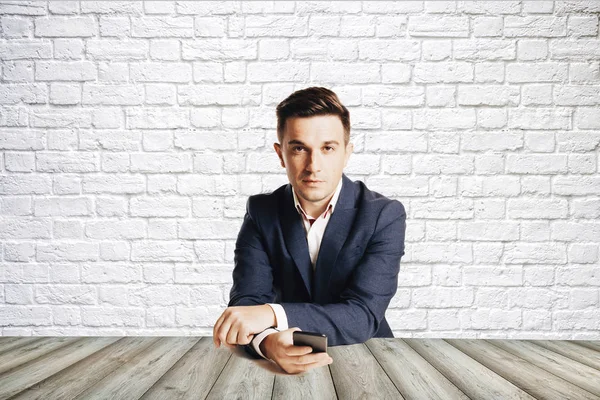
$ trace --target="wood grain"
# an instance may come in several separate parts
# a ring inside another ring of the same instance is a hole
[[[403,397],[377,361],[368,349],[364,344],[356,344],[352,345],[338,346],[328,348],[328,353],[334,359],[333,363],[329,365],[338,397],[342,399],[403,399]]]
[[[404,339],[404,341],[457,386],[463,392],[471,398],[482,399],[531,399],[535,398],[478,362],[453,346],[441,339]]]
[[[76,399],[114,399],[118,398],[129,399],[138,399],[197,342],[200,338],[188,337],[165,337],[154,343],[128,362],[124,364],[77,396]]]
[[[442,400],[451,399],[469,399],[466,395],[462,392],[450,381],[401,339],[370,339],[366,344],[405,399],[438,399]]]
[[[104,378],[122,365],[136,356],[159,339],[158,337],[125,337],[79,361],[35,385],[28,388],[11,399],[16,400],[52,399],[56,400],[71,399]],[[85,371],[84,375],[80,371]]]
[[[203,337],[165,374],[140,398],[144,400],[157,399],[173,400],[186,399],[204,399],[210,391],[227,362],[232,355],[230,351],[224,347],[215,349],[211,338]]]
[[[566,380],[600,397],[600,371],[544,348],[531,343],[523,341],[503,340],[492,340],[491,343],[501,348],[526,360],[532,364],[537,366],[549,372],[562,377]]]
[[[76,337],[62,337],[58,338],[49,337],[28,343],[22,346],[17,347],[0,354],[0,374],[10,370],[20,365],[28,362],[62,347],[81,339]]]
[[[41,339],[40,337],[0,337],[0,354],[7,351],[21,346]]]
[[[76,341],[44,355],[28,363],[0,375],[0,399],[8,398],[39,382],[96,352],[120,339],[119,337],[89,337]]]
[[[511,382],[536,398],[549,399],[577,399],[588,400],[597,399],[592,394],[530,363],[525,360],[506,351],[488,342],[480,340],[459,340],[445,339],[446,341],[498,374]]]
[[[600,371],[600,352],[595,352],[584,346],[569,341],[547,340],[538,340],[531,342],[552,351],[587,365]]]
[[[294,375],[276,375],[272,399],[282,400],[293,399],[304,399],[327,400],[337,399],[337,397],[330,370],[327,366],[312,369],[302,374]]]

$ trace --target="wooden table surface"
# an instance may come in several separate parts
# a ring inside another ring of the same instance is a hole
[[[215,349],[211,337],[0,337],[0,399],[230,399],[448,399],[600,399],[600,341],[594,341],[403,339],[372,339],[364,344],[330,347],[328,351],[334,361],[331,365],[296,375],[287,375],[270,361],[249,359],[242,351],[232,351],[226,348]]]

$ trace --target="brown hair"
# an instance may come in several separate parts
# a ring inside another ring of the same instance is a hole
[[[294,117],[309,117],[319,115],[338,115],[344,128],[344,144],[347,145],[350,138],[350,118],[348,109],[343,105],[336,94],[332,91],[323,87],[311,87],[296,91],[276,106],[277,122],[277,134],[279,142],[282,143],[285,126],[287,119]]]

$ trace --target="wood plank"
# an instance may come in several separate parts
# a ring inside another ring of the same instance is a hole
[[[164,337],[129,361],[113,371],[103,379],[99,381],[78,395],[76,399],[111,399],[115,398],[132,399],[138,399],[191,348],[199,339],[195,337]]]
[[[533,364],[566,380],[600,397],[600,371],[544,348],[528,342],[512,340],[490,340],[489,342],[511,353],[528,361]]]
[[[211,338],[207,337],[203,337],[165,374],[141,397],[145,400],[156,399],[204,399],[216,381],[228,360],[231,356],[229,349],[222,347],[218,349],[215,348]]]
[[[532,396],[478,362],[453,346],[441,339],[403,339],[404,341],[444,375],[465,394],[471,398],[486,399],[525,399],[534,400]]]
[[[275,376],[273,373],[259,365],[255,360],[233,354],[228,361],[205,400],[240,399],[270,399],[272,394]]]
[[[522,389],[536,398],[551,399],[575,399],[589,400],[596,399],[596,396],[561,378],[532,364],[527,361],[484,340],[446,339],[444,340]]]
[[[330,369],[326,366],[322,367],[314,368],[304,373],[295,375],[287,375],[279,374],[275,376],[274,386],[272,400],[302,399],[329,400],[336,400],[337,397]]]
[[[600,371],[600,353],[592,351],[588,348],[572,342],[573,341],[559,340],[536,340],[531,342],[535,344],[582,363]]]
[[[600,352],[600,341],[583,341],[575,340],[574,343],[588,348],[594,350],[598,352]]]
[[[35,385],[28,388],[15,396],[11,400],[23,399],[32,400],[37,399],[41,400],[50,399],[71,399],[97,382],[150,346],[160,338],[154,337],[125,337],[79,361]],[[82,375],[81,371],[86,371]]]
[[[0,374],[1,374],[20,365],[28,362],[53,351],[59,348],[82,339],[79,337],[46,337],[39,340],[28,343],[23,346],[18,347],[0,354]]]
[[[21,346],[41,339],[41,337],[33,337],[29,336],[27,337],[0,337],[0,354],[4,352],[8,351]]]
[[[342,399],[363,399],[367,398],[380,399],[404,399],[399,391],[387,375],[368,348],[363,344],[337,346],[328,348],[328,353],[334,359],[333,363],[329,365],[338,397]]]
[[[408,399],[438,399],[442,400],[451,399],[468,399],[468,397],[443,375],[401,339],[373,338],[365,343],[404,397]]]
[[[10,397],[35,384],[100,350],[118,340],[118,337],[92,337],[88,338],[84,338],[68,345],[61,347],[53,352],[44,355],[31,362],[22,365],[12,370],[0,375],[0,399]]]

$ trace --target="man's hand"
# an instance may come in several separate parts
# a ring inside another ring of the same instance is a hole
[[[253,306],[242,306],[228,307],[219,318],[215,324],[213,331],[213,341],[217,349],[222,343],[230,348],[235,347],[236,344],[245,345],[249,344],[253,335],[261,332],[267,328],[276,325],[276,318],[272,308],[267,304]]]
[[[326,353],[311,353],[313,349],[309,346],[293,346],[293,332],[302,330],[296,327],[268,335],[261,343],[260,347],[264,355],[274,361],[286,372],[290,374],[294,374],[306,372],[310,369],[327,365],[332,363],[333,359]]]

